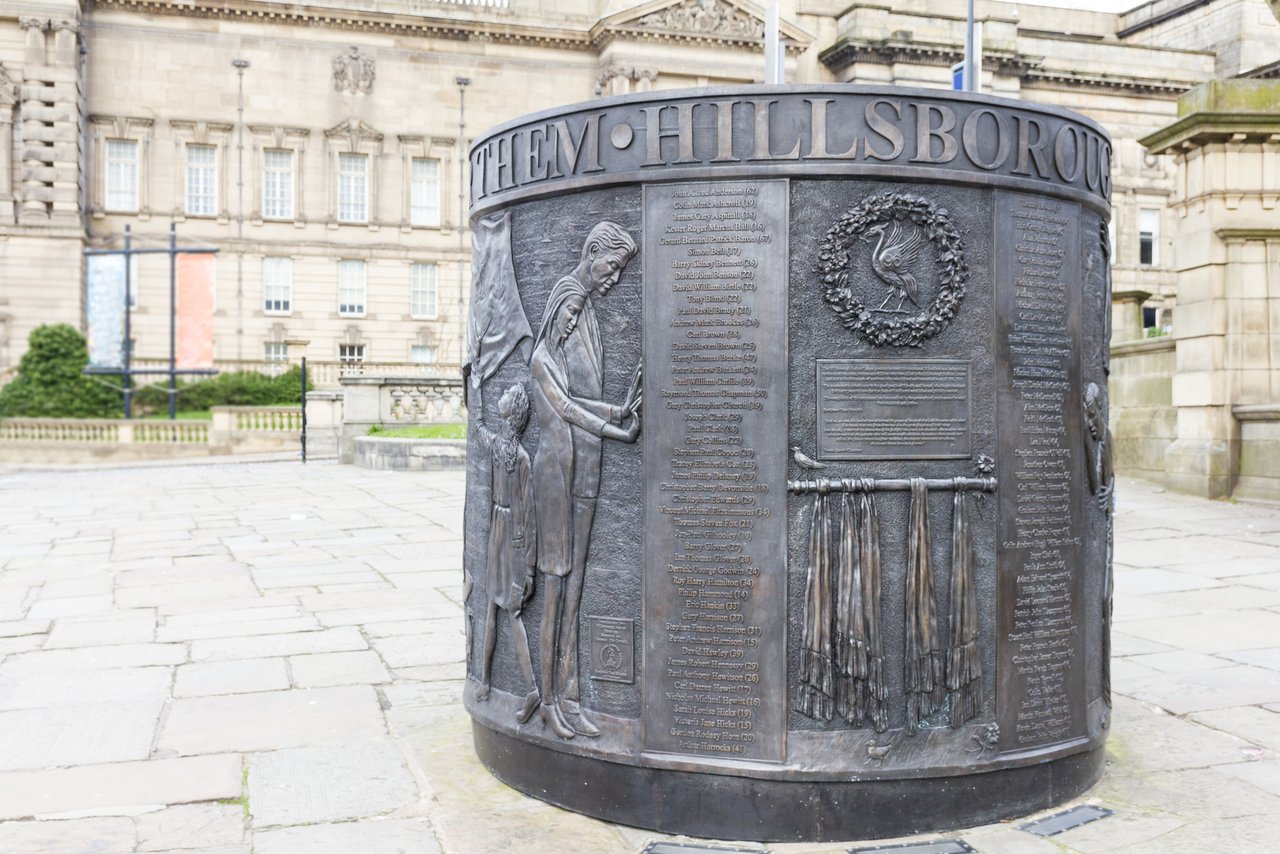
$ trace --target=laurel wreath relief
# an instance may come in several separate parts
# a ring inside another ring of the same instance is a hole
[[[868,197],[845,213],[828,232],[820,246],[818,271],[821,275],[824,299],[838,315],[843,325],[874,346],[919,346],[942,331],[954,316],[965,294],[968,277],[963,241],[946,210],[919,196],[884,191]],[[851,248],[876,224],[890,225],[895,221],[912,223],[922,229],[928,239],[937,248],[938,290],[932,301],[914,316],[902,316],[867,307],[853,292],[849,285]]]

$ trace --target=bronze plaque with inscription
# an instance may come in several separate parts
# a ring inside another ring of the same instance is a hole
[[[607,820],[700,837],[789,841],[830,841],[895,836],[1009,819],[1078,796],[1100,776],[1110,713],[1109,647],[1114,473],[1107,429],[1110,140],[1091,120],[1028,102],[931,90],[839,85],[670,90],[603,99],[519,118],[482,135],[469,150],[473,265],[464,364],[469,423],[464,576],[468,708],[479,758],[498,778],[533,796]]]
[[[592,616],[590,620],[591,655],[592,659],[592,679],[630,684],[634,682],[634,620]]]
[[[818,408],[818,458],[840,460],[969,458],[970,454],[970,364],[963,360],[891,359],[836,360],[826,359],[817,362]]]

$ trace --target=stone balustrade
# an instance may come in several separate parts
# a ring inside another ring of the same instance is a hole
[[[239,454],[294,451],[299,448],[302,420],[300,407],[228,407],[213,407],[211,420],[175,420],[16,418],[0,419],[0,462],[79,463],[106,459],[131,460],[222,454]],[[331,439],[328,444],[328,456],[334,453]]]
[[[354,439],[358,436],[366,436],[372,426],[393,427],[462,422],[467,419],[463,399],[463,383],[460,377],[450,376],[415,377],[381,376],[343,376],[343,410],[339,457],[344,463],[354,460]]]

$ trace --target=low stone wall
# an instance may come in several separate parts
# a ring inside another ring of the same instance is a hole
[[[157,421],[102,419],[9,418],[0,420],[0,463],[79,464],[107,461],[135,461],[204,456],[215,452],[210,443],[210,423],[201,421]]]
[[[1233,494],[1234,498],[1271,501],[1280,501],[1280,404],[1235,406],[1232,411],[1240,425],[1241,444],[1239,477]]]
[[[1113,458],[1116,469],[1123,474],[1158,481],[1164,480],[1164,460],[1169,445],[1176,438],[1177,412],[1172,403],[1172,381],[1176,365],[1175,338],[1163,337],[1113,345],[1111,349],[1111,372],[1109,381],[1110,421],[1114,444]]]
[[[227,406],[212,408],[209,441],[220,453],[261,453],[295,451],[300,449],[302,415],[300,407],[279,407]]]
[[[463,402],[463,385],[460,377],[444,376],[409,379],[391,376],[347,376],[342,378],[343,398],[342,424],[338,444],[339,460],[344,463],[355,462],[355,440],[367,435],[373,426],[389,428],[460,422],[466,420],[466,411]]]
[[[405,471],[422,471],[464,468],[466,463],[466,441],[460,440],[388,438],[375,436],[364,436],[354,438],[354,465],[371,469]]]
[[[79,464],[98,462],[127,462],[205,456],[300,451],[301,413],[299,407],[213,407],[211,420],[174,420],[18,418],[0,419],[0,463]],[[329,422],[327,436],[330,457],[336,453],[335,429]]]

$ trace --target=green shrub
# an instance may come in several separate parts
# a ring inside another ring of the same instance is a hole
[[[214,406],[279,406],[301,404],[301,371],[299,366],[294,366],[280,376],[271,377],[255,372],[232,372],[219,374],[206,380],[178,383],[177,410],[185,412],[207,410]],[[167,411],[168,401],[167,379],[161,378],[157,385],[140,390],[136,399],[140,407],[153,412]]]
[[[20,362],[17,376],[0,391],[0,417],[16,417],[110,418],[122,416],[122,394],[100,381],[83,376],[82,372],[89,362],[85,337],[69,324],[41,325],[32,331],[28,341],[28,349]],[[101,378],[118,386],[120,379],[117,375]]]

